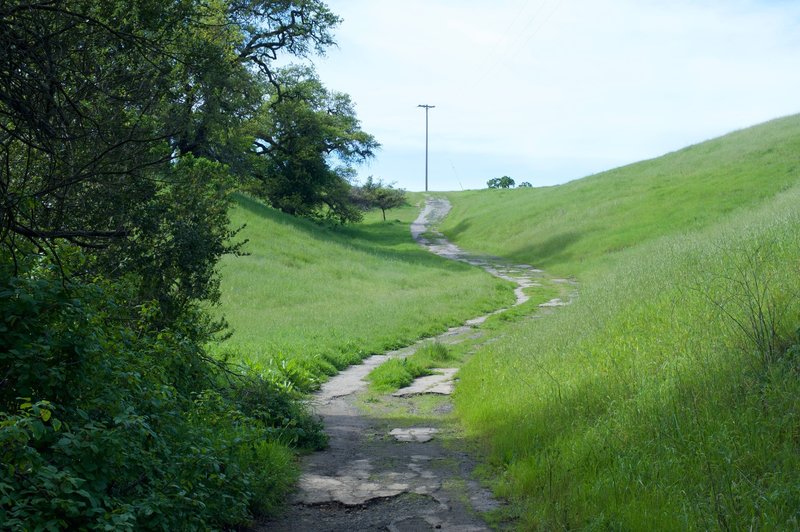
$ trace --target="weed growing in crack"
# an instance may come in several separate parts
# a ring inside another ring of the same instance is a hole
[[[454,358],[447,346],[438,342],[434,342],[425,345],[415,352],[411,358],[416,362],[422,365],[430,367],[432,363],[441,363],[450,361]]]
[[[433,374],[432,368],[441,367],[446,363],[457,359],[449,348],[440,342],[432,342],[424,345],[409,357],[402,359],[390,359],[373,370],[367,378],[370,382],[370,386],[374,391],[383,392],[390,392],[410,385],[415,378]]]
[[[411,360],[394,358],[385,362],[370,372],[367,378],[369,380],[371,388],[376,391],[385,392],[392,391],[410,385],[415,378],[431,374],[427,369]]]

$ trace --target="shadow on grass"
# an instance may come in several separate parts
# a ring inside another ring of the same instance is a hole
[[[356,224],[344,226],[329,226],[286,214],[266,205],[258,200],[241,194],[235,194],[232,199],[234,204],[261,218],[269,220],[275,224],[289,225],[296,229],[300,230],[313,239],[337,244],[389,260],[401,261],[453,271],[466,271],[472,267],[462,263],[440,258],[417,245],[411,238],[409,224],[396,221],[378,222],[366,224]]]
[[[573,257],[573,253],[567,250],[572,246],[586,237],[585,233],[581,232],[570,231],[553,235],[541,242],[522,246],[514,250],[511,256],[518,260],[527,261],[541,268],[546,268],[552,264],[568,262]]]
[[[451,228],[446,231],[446,236],[452,240],[456,239],[459,235],[467,231],[472,227],[472,223],[466,219],[462,219],[458,224]]]

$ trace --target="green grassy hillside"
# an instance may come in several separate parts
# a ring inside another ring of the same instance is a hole
[[[455,207],[441,229],[449,238],[464,248],[487,252],[521,261],[530,261],[556,275],[578,275],[592,268],[597,261],[626,248],[675,232],[697,229],[714,224],[722,216],[749,205],[756,205],[797,182],[800,171],[800,114],[776,120],[687,148],[656,159],[641,162],[558,186],[529,189],[475,191],[450,194]]]
[[[363,223],[348,227],[327,228],[285,215],[250,198],[239,196],[231,215],[233,226],[246,225],[240,236],[249,240],[244,249],[249,255],[242,257],[226,257],[221,263],[222,299],[219,311],[231,324],[234,335],[218,349],[285,378],[304,389],[313,388],[324,375],[361,360],[364,356],[410,343],[419,337],[432,334],[514,300],[510,285],[479,270],[434,256],[421,248],[411,240],[409,225],[419,212],[412,206],[390,211],[391,222],[380,221],[380,214],[370,215]]]
[[[466,247],[548,267],[562,275],[579,274],[580,296],[572,305],[540,319],[511,324],[504,337],[483,347],[461,370],[456,402],[470,433],[485,447],[497,491],[512,501],[509,511],[522,529],[665,530],[741,529],[766,530],[800,528],[800,209],[800,117],[788,117],[651,160],[558,187],[531,190],[487,191],[449,195],[455,205],[444,231]]]

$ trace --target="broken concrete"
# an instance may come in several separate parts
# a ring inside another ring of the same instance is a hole
[[[410,428],[398,428],[391,430],[389,434],[394,437],[397,441],[404,442],[415,442],[424,443],[433,439],[433,435],[439,432],[439,429],[428,427],[414,427]]]
[[[430,420],[433,426],[396,429],[381,426],[381,419],[365,416],[356,405],[354,395],[366,388],[365,376],[376,367],[390,358],[409,356],[432,339],[426,339],[405,348],[366,359],[363,364],[351,367],[330,379],[309,401],[322,420],[329,438],[329,447],[324,451],[303,458],[302,475],[287,515],[259,524],[257,531],[290,531],[388,530],[399,531],[436,530],[467,532],[489,530],[478,514],[498,507],[500,503],[471,477],[474,463],[467,453],[450,446],[446,449],[439,441],[444,434],[435,417]],[[413,238],[433,253],[482,268],[496,276],[517,284],[515,306],[529,300],[523,289],[538,285],[542,272],[528,265],[508,265],[493,257],[469,255],[431,229],[449,212],[450,203],[443,199],[428,199],[420,215],[410,227]],[[450,394],[453,390],[454,367],[437,370],[439,374],[421,378],[410,386],[393,394],[400,402],[406,396],[420,394]],[[456,343],[481,334],[473,328],[491,316],[507,309],[500,310],[475,318],[434,338],[443,343]],[[452,410],[452,403],[447,402],[441,412]],[[556,299],[543,305],[557,306]],[[458,492],[453,491],[456,484],[462,485]]]
[[[406,466],[398,471],[376,470],[372,459],[364,458],[345,463],[334,475],[322,475],[309,472],[302,475],[299,483],[300,489],[292,502],[308,505],[331,503],[337,503],[347,506],[362,505],[374,499],[394,496],[408,492],[428,496],[441,488],[441,479],[426,467],[429,457],[422,455],[411,456]]]
[[[539,304],[538,306],[543,308],[554,307],[558,307],[565,306],[569,303],[563,301],[559,298],[554,298],[547,302]]]
[[[453,379],[458,370],[457,368],[438,368],[432,370],[434,374],[418,378],[409,386],[398,390],[391,395],[399,397],[422,394],[433,394],[448,395],[452,394],[454,387]]]

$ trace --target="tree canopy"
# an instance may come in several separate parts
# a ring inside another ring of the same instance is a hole
[[[406,203],[406,193],[404,189],[396,189],[390,184],[386,184],[381,180],[374,180],[373,176],[369,176],[364,184],[359,187],[354,187],[352,195],[354,203],[358,205],[365,210],[369,210],[377,208],[381,209],[384,222],[386,219],[386,210],[400,207]]]
[[[276,77],[279,89],[272,91],[270,99],[261,106],[260,111],[253,123],[256,151],[260,159],[255,165],[256,169],[254,176],[260,183],[256,190],[274,206],[289,214],[332,219],[339,222],[356,221],[360,219],[360,211],[350,200],[351,179],[355,174],[354,165],[371,158],[379,145],[373,136],[362,131],[349,95],[327,90],[314,72],[309,67],[291,67],[280,70]]]
[[[228,218],[229,192],[256,179],[274,205],[303,215],[353,218],[337,198],[346,196],[352,164],[370,156],[378,143],[361,130],[348,96],[327,91],[310,69],[277,69],[277,58],[322,53],[333,41],[332,33],[339,20],[321,0],[220,0],[0,0],[0,230],[0,492],[0,520],[13,529],[229,528],[246,522],[253,512],[268,510],[286,488],[278,479],[290,477],[282,445],[317,447],[323,440],[318,426],[280,381],[210,358],[204,347],[224,329],[205,310],[218,299],[217,259],[238,249]],[[310,190],[295,203],[291,187]]]
[[[488,188],[493,189],[497,189],[501,188],[504,189],[513,188],[515,185],[515,181],[508,176],[503,176],[499,178],[493,178],[487,181]]]
[[[330,188],[329,197],[335,197],[335,178],[347,173],[326,168],[320,150],[329,149],[346,161],[370,155],[377,143],[365,133],[360,136],[351,103],[345,95],[327,93],[313,75],[282,74],[272,65],[279,51],[297,55],[321,51],[333,42],[331,32],[338,20],[321,1],[275,2],[262,0],[199,2],[104,1],[54,0],[39,2],[16,0],[0,4],[0,48],[6,51],[0,58],[0,206],[0,245],[14,258],[30,249],[54,254],[58,242],[68,242],[91,252],[105,272],[138,271],[149,285],[147,297],[184,293],[192,297],[214,297],[213,266],[220,254],[231,251],[225,217],[226,191],[239,180],[262,172],[264,165],[253,164],[251,154],[262,152],[249,131],[266,125],[263,117],[274,117],[258,139],[274,144],[269,196],[281,208],[308,215],[320,206],[320,189]],[[339,126],[352,138],[319,138],[320,130]],[[293,205],[291,188],[314,190]],[[323,120],[328,109],[334,110],[329,121]],[[304,160],[295,157],[314,152]]]

